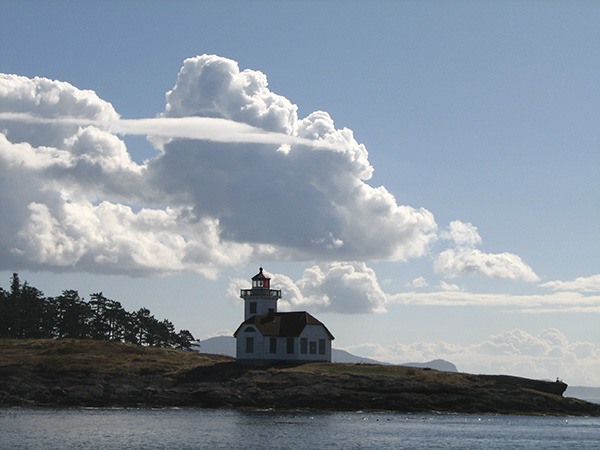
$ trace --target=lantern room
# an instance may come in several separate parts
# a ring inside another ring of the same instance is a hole
[[[252,278],[252,287],[255,288],[270,288],[270,278],[264,275],[262,266],[259,269],[259,273],[253,277]]]

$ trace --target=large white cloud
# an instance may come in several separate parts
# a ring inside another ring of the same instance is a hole
[[[198,115],[242,121],[252,126],[329,144],[328,148],[294,145],[283,148],[272,145],[201,144],[196,141],[174,139],[163,145],[164,155],[149,163],[149,170],[156,184],[169,194],[191,197],[196,214],[218,217],[225,237],[238,242],[276,245],[283,258],[346,260],[385,258],[402,260],[423,255],[434,236],[436,227],[432,214],[425,210],[398,205],[395,198],[383,187],[374,188],[364,182],[373,175],[366,148],[355,140],[351,130],[335,128],[333,121],[326,112],[316,112],[303,119],[298,119],[296,106],[284,98],[269,91],[264,73],[248,70],[240,71],[235,61],[213,56],[205,55],[185,60],[173,89],[167,93],[166,117],[180,117]]]
[[[386,188],[367,185],[373,171],[366,148],[356,141],[350,129],[336,129],[331,116],[319,110],[300,120],[295,104],[269,90],[266,75],[254,70],[240,70],[234,60],[206,55],[185,60],[173,89],[168,92],[162,118],[122,121],[112,106],[91,91],[79,89],[65,82],[11,75],[0,76],[0,176],[1,198],[0,249],[5,256],[1,267],[11,270],[27,267],[140,274],[192,271],[212,276],[224,265],[245,263],[249,258],[336,261],[379,259],[404,260],[425,254],[436,233],[436,224],[430,211],[400,205]],[[158,154],[142,165],[132,161],[125,144],[114,133],[154,132]],[[205,127],[197,133],[194,126]]]
[[[554,379],[559,377],[571,385],[581,385],[596,386],[600,385],[600,347],[594,343],[582,341],[571,342],[564,333],[557,329],[545,329],[536,336],[524,330],[514,329],[491,336],[482,342],[473,344],[458,344],[445,342],[398,344],[386,346],[375,344],[357,345],[346,349],[359,355],[393,363],[422,362],[440,358],[453,362],[461,372],[496,374],[508,374],[540,379]]]
[[[144,167],[132,161],[123,141],[108,131],[89,124],[114,122],[119,118],[110,105],[100,99],[92,91],[81,91],[66,83],[39,78],[31,79],[4,74],[0,79],[1,112],[26,114],[57,120],[33,121],[4,120],[0,124],[0,219],[2,266],[10,270],[25,268],[138,274],[163,273],[185,270],[192,270],[210,277],[214,275],[224,266],[238,263],[251,253],[249,245],[221,242],[218,218],[194,218],[189,209],[178,205],[166,207],[162,194],[153,188]],[[89,125],[78,126],[78,120]]]
[[[385,311],[385,306],[387,302],[387,298],[380,286],[374,271],[363,263],[346,263],[338,262],[321,266],[314,266],[304,271],[302,279],[298,280],[296,284],[303,296],[302,298],[293,297],[289,300],[290,304],[294,308],[303,303],[304,298],[315,299],[323,305],[323,309],[333,311],[348,313],[381,312]]]

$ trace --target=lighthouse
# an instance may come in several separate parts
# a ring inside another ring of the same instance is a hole
[[[266,364],[286,362],[331,362],[332,342],[334,337],[322,323],[306,311],[282,312],[277,312],[277,303],[281,296],[281,290],[271,289],[271,280],[260,266],[259,273],[252,277],[251,289],[240,289],[240,296],[244,302],[244,320],[235,332],[236,344],[236,358],[238,362],[249,364]]]

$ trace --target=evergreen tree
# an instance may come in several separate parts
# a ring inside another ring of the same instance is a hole
[[[106,305],[105,318],[108,328],[108,339],[112,340],[123,341],[126,333],[127,323],[129,317],[119,301],[108,300]]]
[[[52,312],[45,299],[42,292],[35,288],[28,285],[27,282],[21,285],[17,274],[15,272],[11,285],[11,292],[9,299],[11,311],[9,312],[12,322],[11,326],[10,337],[23,338],[38,338],[51,337],[51,332],[45,328],[51,320]]]
[[[162,322],[158,322],[156,330],[156,341],[155,345],[160,347],[171,348],[175,346],[175,340],[176,334],[174,328],[174,326],[169,320],[165,319]]]
[[[108,340],[110,335],[110,327],[107,321],[107,311],[109,308],[109,301],[101,292],[91,294],[89,303],[92,313],[90,324],[90,337],[93,339],[104,340]]]
[[[64,290],[62,295],[53,299],[56,317],[54,335],[59,338],[74,338],[79,339],[91,337],[91,330],[90,323],[93,313],[90,306],[82,300],[77,291],[73,290]]]
[[[192,334],[187,330],[181,330],[176,336],[175,344],[175,348],[188,351],[191,350],[192,344],[196,340]]]
[[[136,326],[136,343],[143,345],[153,345],[154,339],[151,333],[152,324],[157,320],[150,314],[150,311],[146,308],[142,308],[135,313],[134,314],[134,318]]]
[[[3,291],[4,294],[3,305],[2,309],[4,314],[2,314],[4,319],[1,331],[3,337],[12,338],[18,338],[21,328],[21,318],[18,311],[21,286],[19,278],[17,273],[13,273],[10,292]]]
[[[146,307],[132,313],[127,312],[119,302],[107,298],[101,293],[95,293],[90,296],[90,301],[86,303],[75,290],[65,290],[57,298],[45,298],[42,292],[26,283],[21,284],[18,274],[14,272],[9,293],[0,287],[0,338],[86,338],[122,341],[143,345],[185,349],[190,350],[194,338],[187,329],[176,333],[173,323],[166,319],[158,321]]]
[[[0,338],[5,338],[9,337],[9,327],[11,323],[10,318],[11,310],[8,298],[9,294],[0,287]]]

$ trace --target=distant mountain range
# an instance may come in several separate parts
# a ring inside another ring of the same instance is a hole
[[[218,336],[201,341],[199,346],[194,346],[198,352],[212,354],[218,354],[235,357],[236,349],[236,345],[235,338],[231,336]],[[354,355],[344,350],[336,349],[332,349],[332,362],[341,363],[364,364],[389,364],[383,362]],[[422,368],[428,368],[441,371],[454,372],[458,371],[455,365],[447,361],[441,359],[437,359],[429,362],[422,363],[408,362],[400,365]]]

